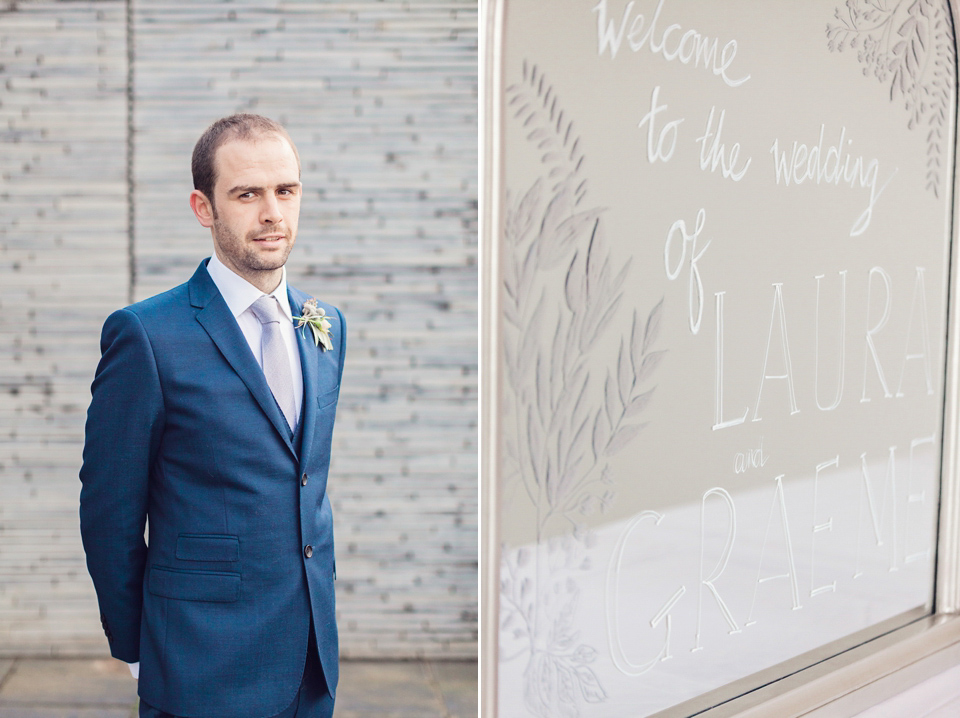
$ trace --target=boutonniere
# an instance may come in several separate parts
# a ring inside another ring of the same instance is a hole
[[[330,330],[331,326],[323,308],[317,306],[317,301],[314,297],[304,303],[301,316],[293,316],[293,319],[298,320],[297,328],[310,326],[316,346],[322,346],[322,351],[333,350]]]

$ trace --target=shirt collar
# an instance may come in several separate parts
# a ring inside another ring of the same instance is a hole
[[[262,291],[224,265],[214,252],[207,264],[207,271],[217,287],[235,318],[247,311],[252,304],[264,294]],[[287,293],[286,270],[284,265],[280,282],[277,287],[269,296],[274,296],[278,301],[284,315],[292,321],[292,314]]]

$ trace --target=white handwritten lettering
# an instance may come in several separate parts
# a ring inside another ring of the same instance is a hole
[[[836,592],[836,580],[820,586],[815,586],[816,561],[815,540],[817,533],[833,530],[833,517],[828,518],[824,523],[817,524],[817,511],[818,485],[821,471],[831,467],[839,468],[839,454],[834,459],[821,463],[816,467],[813,490],[813,519],[811,545],[811,583],[810,598],[825,592]]]
[[[697,215],[694,231],[691,235],[687,230],[687,226],[684,220],[677,220],[671,227],[667,236],[664,252],[665,268],[668,279],[672,281],[678,277],[686,260],[687,244],[691,244],[688,286],[689,314],[689,323],[692,334],[698,334],[703,312],[703,285],[697,264],[709,246],[712,240],[708,240],[706,244],[697,252],[697,241],[705,225],[705,209],[700,209]],[[671,247],[678,232],[680,236],[681,255],[675,269],[671,269],[670,257],[671,253]]]
[[[622,44],[625,33],[631,51],[637,53],[646,45],[654,55],[661,54],[668,61],[678,60],[685,65],[701,66],[720,77],[728,87],[737,87],[751,78],[749,74],[733,79],[727,74],[735,59],[738,45],[736,40],[728,40],[717,57],[718,39],[704,36],[697,30],[688,30],[673,44],[668,48],[668,38],[683,28],[678,24],[671,24],[660,34],[658,43],[656,36],[656,26],[666,0],[659,0],[657,7],[645,31],[646,17],[641,13],[631,16],[636,3],[632,0],[625,6],[619,26],[607,17],[608,0],[600,0],[593,9],[597,16],[598,55],[602,56],[609,49],[611,59],[615,58]],[[629,22],[630,30],[626,31]]]
[[[615,548],[607,571],[606,592],[606,604],[609,646],[614,663],[621,672],[629,676],[639,676],[650,670],[660,661],[666,660],[670,657],[671,619],[670,612],[686,591],[685,586],[681,585],[662,606],[650,622],[651,628],[655,628],[666,618],[664,642],[655,656],[645,663],[635,663],[626,656],[623,648],[619,626],[619,581],[624,553],[629,537],[645,519],[651,519],[657,527],[663,519],[663,515],[655,511],[644,511],[635,518],[620,537]]]
[[[835,409],[839,406],[843,391],[845,367],[846,296],[846,269],[839,272],[841,279],[840,310],[840,318],[839,329],[840,343],[838,377],[838,385],[833,403],[828,406],[821,403],[819,390],[820,364],[820,333],[819,329],[820,323],[820,280],[824,278],[824,274],[815,276],[817,283],[816,318],[815,339],[815,397],[818,408],[824,411],[830,411]]]
[[[716,487],[704,493],[701,502],[701,540],[700,563],[700,587],[698,598],[698,615],[697,620],[696,643],[691,652],[702,650],[701,641],[703,602],[703,587],[708,588],[713,596],[730,630],[730,634],[739,633],[740,629],[733,617],[728,606],[716,589],[715,584],[727,566],[733,546],[736,532],[736,511],[733,499],[725,489]],[[705,510],[707,499],[712,496],[719,496],[724,502],[728,512],[727,536],[720,558],[716,566],[709,576],[705,578],[704,563],[704,557],[706,538],[706,527]]]
[[[715,135],[713,129],[715,107],[711,107],[704,134],[696,141],[701,144],[700,157],[700,169],[715,172],[719,165],[723,177],[738,181],[742,179],[753,160],[749,157],[740,169],[736,169],[736,164],[739,158],[740,142],[734,143],[727,154],[726,146],[721,142],[721,138],[725,116],[725,110],[721,111]],[[713,138],[708,147],[711,137]]]
[[[749,410],[748,406],[741,417],[724,421],[723,416],[723,405],[724,341],[724,304],[723,300],[725,292],[715,292],[716,316],[716,357],[715,402],[715,422],[713,426],[714,431],[738,425],[744,423]]]
[[[896,173],[896,168],[882,185],[878,187],[879,162],[876,158],[866,162],[863,156],[854,157],[847,151],[853,140],[844,143],[846,128],[842,127],[838,142],[823,153],[824,125],[821,125],[818,145],[811,147],[794,140],[789,156],[786,147],[780,152],[779,139],[775,140],[770,150],[773,157],[775,178],[778,185],[783,182],[784,186],[798,185],[807,180],[838,186],[841,180],[851,188],[858,184],[860,188],[869,188],[870,195],[867,207],[855,221],[849,232],[851,237],[859,236],[869,227],[876,202]],[[829,166],[832,159],[833,165]]]
[[[744,452],[737,452],[734,459],[734,473],[738,474],[744,473],[751,468],[760,468],[764,467],[770,457],[763,454],[763,438],[761,435],[759,448],[752,448],[748,449]]]
[[[930,343],[925,294],[924,267],[916,267],[916,278],[909,322],[907,332],[905,355],[896,397],[904,397],[902,390],[908,360],[921,360],[926,382],[926,392],[929,396],[933,394],[932,378],[930,362]],[[910,353],[910,341],[918,306],[919,304],[919,318],[921,346],[919,352]]]
[[[923,491],[916,491],[914,487],[914,456],[916,448],[924,445],[935,446],[935,440],[933,436],[929,436],[912,440],[910,444],[907,486],[907,502],[905,523],[904,554],[904,563],[908,564],[918,560],[929,558],[930,554],[929,542],[926,548],[911,553],[907,544],[911,536],[917,536],[920,532],[910,530],[910,504],[920,504],[921,509],[927,494]]]
[[[654,88],[652,95],[650,111],[640,120],[638,127],[642,128],[644,124],[648,124],[647,143],[647,155],[649,163],[653,163],[659,160],[665,162],[669,161],[676,148],[678,136],[678,127],[683,122],[683,118],[668,122],[657,134],[655,129],[655,118],[658,113],[667,109],[667,105],[658,105],[658,97],[660,89],[659,85]],[[654,143],[654,137],[655,133],[657,136],[656,147]]]
[[[799,412],[795,395],[792,364],[790,355],[782,291],[782,283],[774,283],[774,297],[763,367],[755,411],[752,421],[761,421],[760,407],[764,382],[769,379],[785,379],[787,383],[790,411],[791,415]],[[767,373],[770,356],[770,347],[773,336],[775,324],[779,326],[780,338],[780,344],[784,366],[784,373],[771,375]]]
[[[868,280],[867,315],[869,321],[874,275],[879,276],[884,284],[885,292],[883,313],[874,327],[866,331],[865,340],[866,344],[865,351],[863,377],[863,389],[861,403],[869,402],[866,386],[867,378],[867,365],[868,355],[873,357],[874,363],[885,397],[889,398],[893,396],[888,388],[873,338],[876,334],[884,328],[890,316],[891,302],[891,279],[885,270],[880,267],[873,267],[870,271]]]
[[[882,490],[882,501],[878,515],[877,508],[867,469],[866,453],[861,454],[861,465],[862,487],[860,495],[860,504],[858,516],[857,545],[855,567],[853,577],[857,578],[863,575],[860,566],[861,545],[860,541],[863,510],[863,499],[865,494],[870,515],[877,547],[883,547],[883,529],[886,512],[888,493],[891,500],[892,526],[893,537],[889,571],[897,571],[896,558],[897,530],[896,506],[897,500],[895,458],[896,446],[890,446],[885,480]]]
[[[792,608],[796,610],[802,608],[799,599],[799,589],[787,514],[786,501],[782,481],[785,475],[780,475],[775,478],[776,486],[774,497],[767,523],[764,540],[761,550],[756,583],[751,607],[745,626],[755,625],[756,621],[752,618],[760,585],[773,580],[788,578],[791,586]],[[765,554],[771,526],[778,505],[781,525],[784,536],[788,568],[787,573],[761,577],[763,566],[763,558]]]

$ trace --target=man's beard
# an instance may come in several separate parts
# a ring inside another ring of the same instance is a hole
[[[218,245],[227,252],[231,260],[243,268],[254,271],[273,271],[283,267],[292,248],[289,231],[283,229],[285,238],[277,241],[284,242],[286,251],[279,253],[262,254],[256,251],[256,246],[249,243],[260,236],[278,231],[267,227],[251,233],[243,240],[227,226],[222,223],[215,216],[213,224],[213,229]]]

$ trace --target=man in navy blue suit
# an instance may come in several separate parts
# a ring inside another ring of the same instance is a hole
[[[194,187],[189,203],[201,225],[210,229],[215,251],[184,285],[110,314],[101,333],[101,358],[93,384],[81,473],[80,517],[82,537],[111,653],[139,672],[140,716],[242,718],[332,716],[338,672],[338,649],[334,602],[335,567],[331,509],[326,490],[333,426],[343,366],[346,328],[340,311],[287,285],[284,265],[296,239],[302,189],[298,153],[285,129],[258,115],[236,115],[216,121],[197,142],[193,156]]]

